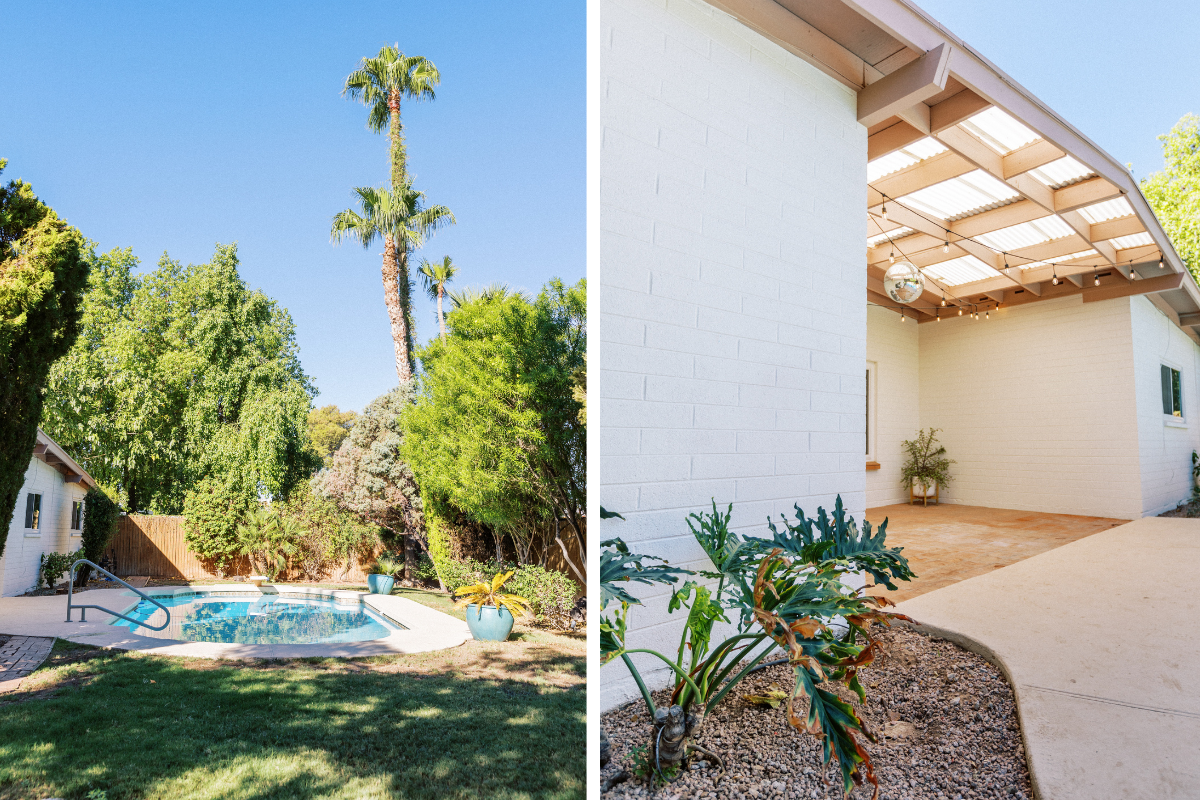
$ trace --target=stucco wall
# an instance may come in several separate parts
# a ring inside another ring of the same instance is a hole
[[[874,414],[873,455],[881,468],[866,473],[866,504],[868,508],[908,501],[908,493],[899,483],[904,457],[901,450],[901,441],[913,438],[920,426],[920,385],[919,374],[920,354],[918,325],[911,320],[903,322],[897,312],[875,306],[867,306],[867,361],[874,366]]]
[[[56,469],[37,459],[31,459],[10,525],[4,555],[0,562],[0,596],[13,596],[22,594],[36,584],[40,557],[43,552],[64,552],[77,549],[80,545],[79,531],[70,531],[71,505],[73,501],[81,501],[86,492],[81,484],[66,484],[61,474]],[[42,493],[40,526],[37,531],[24,529],[26,498],[29,493]]]
[[[854,93],[723,14],[696,0],[602,0],[601,248],[598,328],[600,335],[597,416],[601,456],[593,487],[604,507],[624,513],[627,522],[605,521],[598,536],[621,536],[637,551],[667,557],[676,565],[703,566],[704,557],[684,523],[689,512],[733,501],[735,526],[765,531],[765,518],[800,503],[810,513],[840,493],[854,514],[864,509],[863,428],[865,332],[864,271],[866,131],[856,121]],[[630,644],[674,652],[683,617],[667,620],[665,593],[650,591],[646,607],[633,610]],[[601,672],[605,707],[635,696],[635,687],[619,662]],[[666,674],[641,658],[653,685],[665,685]]]
[[[1200,394],[1197,390],[1197,376],[1200,371],[1200,348],[1145,297],[1134,297],[1131,302],[1132,326],[1134,344],[1139,444],[1143,497],[1143,515],[1153,515],[1172,508],[1191,495],[1191,453],[1200,448]],[[1165,364],[1181,371],[1184,420],[1166,419],[1162,411],[1160,367]]]
[[[991,319],[975,321],[966,316],[920,325],[920,426],[945,429],[940,438],[957,464],[951,468],[955,480],[944,494],[945,501],[979,506],[1137,519],[1142,513],[1130,300],[1125,298],[1087,304],[1076,296],[991,311]]]

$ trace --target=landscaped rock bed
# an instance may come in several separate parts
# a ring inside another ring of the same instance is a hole
[[[839,685],[838,695],[854,702],[867,725],[879,737],[879,743],[863,742],[874,764],[883,800],[1027,798],[1033,797],[1011,689],[998,669],[974,653],[910,630],[897,628],[879,634],[881,653],[873,665],[859,672],[867,693],[866,706],[859,706],[853,694]],[[785,663],[756,672],[735,689],[706,721],[700,743],[726,760],[723,774],[694,754],[690,769],[675,782],[652,792],[641,778],[626,779],[601,796],[609,800],[624,798],[841,798],[841,777],[835,763],[822,769],[819,738],[796,731],[787,722],[785,709],[756,706],[742,699],[745,694],[761,694],[773,685],[789,692],[793,685],[792,670]],[[647,743],[650,726],[644,703],[639,700],[602,716],[612,747],[612,761],[601,772],[604,781],[631,767],[630,749]],[[853,792],[852,798],[871,798],[871,786],[867,784]],[[656,693],[655,704],[666,705],[667,691]],[[619,662],[604,669],[619,669]]]

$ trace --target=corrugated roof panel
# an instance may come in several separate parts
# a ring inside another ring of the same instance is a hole
[[[1064,157],[1045,165],[1030,172],[1035,178],[1051,188],[1060,188],[1077,182],[1086,178],[1092,177],[1095,173],[1089,168],[1070,156]]]
[[[1147,231],[1134,234],[1110,239],[1109,242],[1115,249],[1120,250],[1129,248],[1155,244],[1152,237]]]
[[[930,137],[926,137],[906,147],[868,162],[868,183],[872,183],[880,178],[910,166],[945,151],[946,147],[936,140]]]
[[[981,170],[976,170],[971,173],[930,186],[898,199],[901,204],[942,219],[951,220],[1005,204],[1019,197],[1019,193],[1012,187]]]
[[[949,286],[956,286],[998,276],[1001,274],[974,256],[968,255],[962,257],[942,262],[923,268],[924,273]]]
[[[1091,224],[1095,224],[1109,220],[1133,215],[1134,211],[1125,196],[1088,206],[1080,209],[1080,214]]]
[[[896,241],[912,233],[914,229],[907,227],[901,227],[891,231],[868,237],[868,245],[872,247],[885,243],[889,240]]]
[[[959,125],[963,128],[979,138],[1003,156],[1011,152],[1042,137],[1000,109],[993,106],[971,117]]]
[[[1075,232],[1058,216],[1049,216],[1041,219],[1023,223],[976,236],[977,240],[992,248],[1010,252],[1020,248],[1027,247],[1070,236]]]
[[[1097,255],[1097,251],[1092,248],[1062,256],[1046,259],[1041,261],[1025,263],[1019,266],[1023,269],[1034,268],[1073,260],[1086,257]]]

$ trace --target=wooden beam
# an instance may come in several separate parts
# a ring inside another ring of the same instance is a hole
[[[1123,194],[1119,188],[1103,178],[1097,177],[1067,186],[1054,192],[1054,210],[1058,213],[1074,210],[1100,202],[1118,197]]]
[[[873,160],[906,147],[924,138],[926,134],[901,119],[894,124],[868,137],[868,161]]]
[[[974,115],[992,106],[989,101],[967,88],[951,97],[930,107],[930,127],[932,133],[936,133],[956,125]]]
[[[951,46],[943,42],[920,57],[863,88],[858,94],[857,115],[859,123],[867,127],[880,123],[927,100],[945,89],[952,52]],[[928,130],[928,106],[924,106],[925,126]],[[920,124],[913,127],[921,128]]]
[[[964,218],[949,225],[951,232],[963,236],[973,237],[1022,223],[1044,218],[1050,215],[1050,211],[1027,199],[1017,201],[1008,205]]]
[[[33,451],[33,455],[38,456],[43,455],[48,452],[48,445],[40,444],[35,444]]]
[[[934,237],[945,236],[945,228],[930,222],[923,217],[908,209],[894,203],[889,209],[889,216],[897,223]],[[993,268],[1000,268],[995,252],[978,243],[967,240],[952,241],[952,253],[930,261],[931,264],[957,257],[953,248],[958,247],[974,256]],[[869,213],[877,215],[882,214],[882,204],[869,209]]]
[[[1179,288],[1184,277],[1183,273],[1172,273],[1167,275],[1145,279],[1129,283],[1098,287],[1084,290],[1084,302],[1093,302],[1141,294],[1155,293]]]
[[[976,167],[952,151],[947,151],[883,177],[869,185],[887,197],[897,198],[973,171]]]
[[[1145,228],[1136,215],[1129,216],[1098,223],[1090,226],[1090,241],[1100,241],[1145,232]],[[1077,211],[1068,213],[1078,214]]]
[[[1184,314],[1179,314],[1179,324],[1182,326],[1200,326],[1200,313],[1188,313]]]
[[[1005,180],[1045,165],[1061,158],[1065,155],[1058,147],[1043,139],[1039,139],[1002,157],[1002,170]]]
[[[1157,261],[1160,253],[1159,247],[1155,244],[1151,244],[1115,251],[1115,261],[1119,263],[1138,263],[1144,261]]]
[[[74,474],[64,476],[64,483],[81,483],[83,479],[83,475]]]

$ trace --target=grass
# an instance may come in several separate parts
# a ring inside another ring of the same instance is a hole
[[[585,793],[585,639],[523,629],[507,643],[468,642],[460,647],[430,653],[369,658],[226,662],[139,655],[58,641],[47,663],[24,683],[21,692],[0,697],[0,800],[55,797],[80,800],[98,788],[108,798],[254,799],[281,798],[406,798],[505,798],[516,800],[583,798]]]

